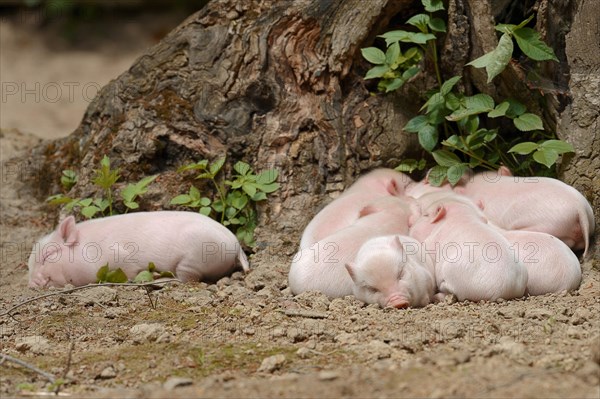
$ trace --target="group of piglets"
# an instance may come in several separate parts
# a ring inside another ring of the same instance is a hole
[[[310,291],[319,291],[330,297],[353,295],[362,301],[397,308],[420,307],[442,299],[452,293],[458,300],[493,301],[576,289],[581,281],[581,270],[578,258],[573,251],[583,250],[585,256],[594,227],[594,217],[590,204],[576,189],[556,179],[537,177],[514,177],[507,168],[502,167],[497,171],[474,174],[468,171],[454,187],[447,184],[435,188],[426,179],[417,183],[406,175],[390,169],[377,169],[361,177],[336,199],[323,208],[309,223],[302,236],[299,250],[294,257],[289,273],[289,286],[294,294]]]
[[[212,281],[231,273],[239,263],[245,272],[249,270],[248,261],[235,235],[222,225],[210,218],[195,212],[158,211],[154,212],[142,212],[113,216],[76,223],[72,216],[65,218],[53,232],[39,240],[34,246],[28,262],[30,287],[61,287],[67,284],[79,286],[96,282],[99,269],[108,263],[110,270],[121,268],[130,280],[143,270],[147,270],[150,262],[154,263],[158,270],[171,272],[182,281]]]

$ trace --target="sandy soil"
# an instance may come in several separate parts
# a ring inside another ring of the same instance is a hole
[[[172,284],[148,294],[141,288],[101,287],[47,297],[20,307],[8,315],[3,312],[22,301],[44,293],[28,289],[25,263],[34,240],[54,227],[56,214],[34,200],[20,173],[27,173],[9,158],[25,151],[40,140],[35,135],[53,137],[62,130],[44,131],[46,124],[17,126],[36,135],[4,128],[0,136],[2,183],[0,203],[1,250],[0,273],[0,352],[23,360],[65,380],[60,392],[75,397],[151,397],[155,398],[224,397],[478,397],[600,398],[600,273],[591,259],[583,264],[584,280],[576,292],[532,297],[498,303],[440,303],[420,309],[392,310],[365,305],[351,297],[332,300],[314,292],[292,297],[287,286],[287,273],[293,249],[267,248],[250,258],[253,269],[247,276],[239,272],[214,284]],[[39,395],[50,388],[46,378],[6,360],[0,366],[0,396],[5,397]]]

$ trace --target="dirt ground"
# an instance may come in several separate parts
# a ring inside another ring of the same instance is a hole
[[[23,306],[6,315],[5,311],[22,301],[51,291],[28,290],[26,261],[35,239],[54,228],[56,214],[34,199],[29,188],[23,185],[23,173],[36,173],[9,159],[39,142],[36,136],[5,128],[0,134],[2,184],[0,203],[0,353],[15,357],[67,381],[61,387],[61,395],[101,398],[136,397],[165,398],[211,397],[445,397],[473,397],[600,398],[600,274],[596,258],[582,263],[584,279],[578,291],[493,303],[439,303],[421,309],[395,310],[366,306],[352,297],[331,300],[314,292],[292,297],[287,286],[287,271],[295,248],[266,248],[251,257],[252,270],[247,276],[239,272],[214,284],[169,284],[148,294],[143,288],[99,287],[40,299]],[[10,361],[0,363],[0,397],[42,396],[51,386],[44,377]],[[35,135],[54,137],[48,132]]]

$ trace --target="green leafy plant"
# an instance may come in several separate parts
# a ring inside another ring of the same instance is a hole
[[[241,242],[249,246],[254,246],[254,232],[257,222],[254,203],[268,199],[267,195],[279,189],[279,184],[275,182],[279,173],[273,169],[266,170],[258,174],[254,173],[250,165],[244,162],[240,161],[233,165],[233,172],[231,179],[217,178],[220,173],[222,177],[226,158],[224,157],[210,163],[206,159],[178,168],[179,172],[194,170],[200,172],[195,178],[210,181],[216,192],[212,198],[208,196],[202,196],[198,188],[192,185],[187,193],[179,195],[171,200],[171,205],[179,205],[197,209],[202,214],[212,217],[232,230]]]
[[[111,269],[109,268],[109,264],[107,263],[99,269],[96,275],[97,279],[96,283],[127,283],[128,280],[127,276],[121,268]],[[133,283],[145,283],[154,281],[160,278],[171,278],[175,275],[169,271],[159,271],[153,262],[150,262],[147,269],[139,272],[133,280]]]
[[[502,163],[518,174],[549,173],[532,167],[536,163],[549,168],[557,161],[559,155],[573,151],[571,144],[556,139],[555,134],[545,132],[542,119],[537,115],[527,112],[526,106],[514,99],[509,98],[497,104],[491,96],[481,92],[467,97],[457,86],[462,76],[455,76],[443,81],[440,71],[435,35],[446,32],[446,23],[432,14],[445,9],[441,0],[421,0],[427,14],[417,14],[405,22],[415,27],[419,32],[399,30],[388,32],[380,36],[385,39],[387,49],[386,53],[374,47],[363,49],[363,58],[376,65],[367,72],[365,79],[380,78],[378,90],[388,92],[399,88],[420,70],[422,62],[418,55],[407,59],[406,54],[421,54],[423,58],[429,58],[434,68],[438,85],[426,94],[427,98],[420,110],[421,114],[411,119],[404,128],[406,132],[415,133],[422,148],[430,153],[436,164],[429,172],[429,179],[432,184],[439,185],[446,181],[455,185],[467,168],[481,167],[496,170]],[[536,31],[525,26],[531,21],[532,16],[518,25],[498,24],[495,29],[502,33],[498,45],[494,50],[467,64],[477,68],[485,68],[490,82],[505,69],[512,57],[514,48],[513,39],[524,54],[535,61],[557,60],[553,50],[544,43]],[[428,166],[425,160],[406,159],[395,169],[405,172],[424,169]],[[511,120],[514,130],[500,132],[492,121],[497,118],[506,118]],[[400,48],[400,43],[407,43],[411,47]],[[408,80],[402,75],[410,70]]]
[[[57,194],[50,197],[46,200],[52,205],[64,205],[67,212],[71,212],[75,209],[79,209],[80,213],[86,218],[90,219],[99,215],[104,216],[114,215],[116,213],[113,207],[114,203],[114,187],[121,177],[119,169],[112,169],[110,160],[105,154],[100,163],[100,168],[95,170],[92,182],[102,190],[103,195],[95,198],[73,198],[63,194]],[[140,196],[146,193],[150,184],[158,177],[155,175],[146,177],[136,183],[131,183],[120,190],[119,196],[125,208],[125,214],[130,210],[138,209],[139,205],[136,201]],[[77,182],[77,174],[71,170],[64,170],[61,176],[61,184],[66,191],[70,190]]]

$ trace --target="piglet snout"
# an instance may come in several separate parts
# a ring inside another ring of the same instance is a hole
[[[400,309],[408,308],[410,305],[409,301],[404,296],[397,294],[395,294],[389,297],[387,302],[386,307],[391,307],[395,308]]]

